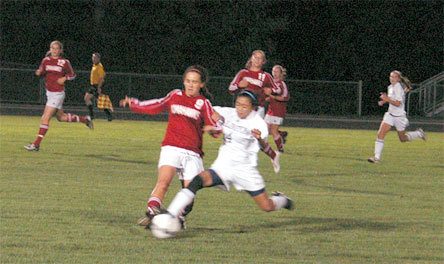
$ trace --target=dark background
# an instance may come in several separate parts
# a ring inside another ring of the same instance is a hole
[[[363,114],[378,111],[375,103],[379,92],[387,89],[389,72],[395,69],[402,71],[415,84],[443,71],[444,54],[444,1],[435,0],[421,1],[219,1],[120,1],[114,0],[78,1],[1,1],[1,65],[6,66],[37,68],[51,41],[57,39],[64,43],[65,55],[77,70],[90,70],[91,52],[99,51],[107,71],[115,71],[160,74],[182,74],[187,66],[198,63],[208,68],[211,75],[233,77],[244,65],[253,50],[262,49],[266,52],[268,61],[265,70],[270,71],[273,64],[280,63],[288,69],[288,78],[299,79],[350,81],[364,80]]]

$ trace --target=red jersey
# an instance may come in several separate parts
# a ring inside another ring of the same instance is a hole
[[[257,96],[258,100],[259,106],[264,106],[265,99],[265,95],[262,88],[267,87],[274,89],[272,90],[278,89],[276,85],[273,80],[272,76],[268,73],[262,70],[258,71],[253,71],[246,69],[241,69],[236,75],[231,83],[230,82],[229,91],[231,93],[236,93],[239,89],[243,89],[238,87],[239,82],[243,80],[248,81],[248,86],[244,89],[251,91]]]
[[[64,91],[64,85],[57,84],[57,80],[62,77],[66,77],[66,80],[73,80],[76,76],[70,63],[69,60],[59,57],[60,58],[45,57],[40,64],[39,69],[41,72],[41,76],[45,76],[45,87],[48,91],[55,92],[60,92]]]
[[[276,84],[278,88],[273,90],[272,94],[278,96],[282,96],[284,100],[280,101],[276,100],[277,99],[271,98],[269,100],[269,104],[267,112],[268,115],[273,116],[280,117],[284,118],[286,113],[286,106],[288,101],[290,97],[286,83],[284,81],[278,80],[280,81],[275,81],[275,85]]]
[[[165,136],[161,146],[172,146],[190,150],[203,156],[202,146],[203,124],[208,125],[217,126],[211,117],[214,112],[211,102],[201,95],[194,97],[190,97],[180,90],[177,89],[172,91],[166,96],[160,99],[154,99],[143,101],[131,98],[130,110],[136,113],[157,114],[163,111],[168,111],[169,115],[168,120],[168,124]]]

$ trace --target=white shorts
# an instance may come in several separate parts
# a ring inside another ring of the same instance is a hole
[[[200,173],[204,170],[203,161],[199,154],[192,151],[181,148],[170,146],[162,146],[161,149],[160,156],[158,164],[158,168],[164,165],[172,166],[177,168],[177,172],[179,179],[184,180],[191,180]]]
[[[384,113],[383,122],[388,124],[391,126],[395,126],[395,127],[397,131],[405,131],[409,124],[409,122],[406,116],[393,116],[388,112]]]
[[[264,118],[265,114],[265,108],[261,106],[258,106],[257,109],[257,113],[258,113],[260,117]]]
[[[63,104],[65,96],[65,92],[54,92],[46,91],[47,101],[46,105],[54,108],[61,109],[63,108]]]
[[[216,172],[223,182],[225,187],[218,186],[227,191],[231,190],[230,189],[230,185],[233,185],[239,191],[243,190],[250,191],[257,191],[265,188],[265,184],[263,178],[259,173],[256,167],[246,166],[240,163],[238,165],[228,164],[220,159],[216,159],[216,161],[212,164],[211,169]]]
[[[284,124],[283,123],[283,119],[282,117],[272,116],[267,114],[264,119],[267,124],[280,125]]]

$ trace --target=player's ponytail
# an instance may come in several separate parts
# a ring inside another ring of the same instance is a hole
[[[407,93],[411,91],[412,89],[411,81],[399,71],[395,70],[394,73],[398,74],[400,81],[401,85],[403,88],[405,93]]]

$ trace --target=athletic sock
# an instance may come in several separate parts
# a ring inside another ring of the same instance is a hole
[[[79,116],[74,114],[68,113],[67,112],[68,119],[67,117],[67,122],[76,122],[87,123],[87,117],[85,116]]]
[[[419,131],[410,131],[412,132],[407,132],[406,135],[408,139],[408,141],[411,141],[416,139],[421,138],[421,132]]]
[[[170,214],[176,217],[177,217],[183,214],[185,209],[189,204],[193,202],[195,195],[193,192],[188,189],[184,188],[179,191],[174,198],[167,209]]]
[[[274,137],[274,141],[278,149],[279,150],[283,150],[284,145],[283,144],[283,140],[281,136],[280,135],[276,138],[277,137]]]
[[[379,160],[381,159],[382,152],[384,147],[384,140],[382,139],[376,139],[375,144],[375,158]]]
[[[48,128],[49,130],[49,125],[47,125],[41,124],[39,130],[38,135],[34,142],[32,143],[36,146],[39,146],[44,137],[47,132]]]
[[[278,210],[285,207],[287,205],[288,201],[286,197],[282,196],[271,196],[270,198],[273,202],[275,208],[274,209],[274,210]]]
[[[93,106],[94,105],[90,104],[88,105],[87,105],[89,113],[89,114],[92,120],[94,117]]]
[[[276,153],[271,147],[268,143],[269,142],[265,142],[265,145],[263,149],[262,150],[265,154],[269,156],[273,161],[276,156]]]

